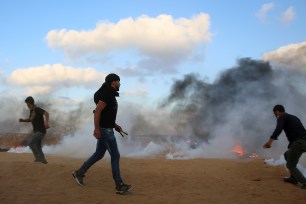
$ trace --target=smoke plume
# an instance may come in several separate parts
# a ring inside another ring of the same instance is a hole
[[[249,153],[255,152],[265,154],[262,146],[270,136],[275,128],[276,120],[272,112],[274,105],[281,104],[285,106],[287,112],[298,116],[304,122],[306,122],[306,116],[302,113],[306,111],[306,106],[303,102],[306,94],[304,90],[306,83],[304,74],[299,72],[288,69],[276,69],[272,68],[269,62],[244,58],[238,60],[237,65],[222,72],[218,78],[212,83],[207,82],[198,75],[193,73],[186,75],[181,79],[174,81],[169,96],[161,103],[160,108],[166,109],[171,109],[169,116],[165,115],[170,124],[174,126],[172,134],[180,137],[177,138],[191,138],[199,143],[199,148],[203,150],[195,153],[194,157],[203,157],[207,156],[220,157],[228,157],[231,150],[235,145],[239,144]],[[147,115],[141,114],[135,124],[142,123],[141,130],[146,130],[145,122],[150,121],[159,121]],[[280,154],[286,144],[286,138],[281,134],[279,142],[275,142],[276,150],[274,149],[276,155]],[[157,125],[159,133],[164,128],[164,122]],[[138,125],[133,126],[133,131],[137,133]],[[149,131],[152,125],[148,122]],[[146,134],[154,134],[151,131]]]

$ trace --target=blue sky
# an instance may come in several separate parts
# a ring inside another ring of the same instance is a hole
[[[78,102],[90,98],[103,82],[106,74],[114,72],[120,75],[122,84],[120,92],[123,100],[145,104],[153,103],[168,95],[171,84],[176,79],[180,79],[187,73],[194,72],[210,81],[214,80],[223,70],[234,66],[238,58],[246,57],[261,59],[264,54],[272,53],[281,48],[285,50],[292,44],[299,46],[306,41],[306,16],[305,12],[306,2],[299,0],[282,0],[278,1],[246,0],[217,1],[207,0],[160,0],[108,1],[100,0],[74,1],[70,0],[62,1],[55,0],[49,1],[31,0],[27,1],[3,0],[0,3],[0,24],[1,28],[0,39],[0,96],[23,98],[28,95],[39,97],[67,98],[71,101]],[[277,54],[267,59],[281,59]]]

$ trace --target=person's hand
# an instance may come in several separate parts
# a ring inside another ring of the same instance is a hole
[[[266,148],[271,148],[271,144],[267,143],[266,142],[263,146],[263,148],[268,149]]]
[[[116,124],[115,126],[115,130],[120,133],[122,131],[122,127]]]
[[[100,129],[99,128],[95,128],[93,134],[93,136],[97,139],[99,139],[101,137],[100,133]]]
[[[19,121],[20,122],[24,122],[24,120],[20,118]]]
[[[263,148],[268,149],[266,148],[271,148],[273,140],[270,139],[270,140],[263,145]]]

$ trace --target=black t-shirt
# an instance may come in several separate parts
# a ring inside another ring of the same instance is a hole
[[[39,132],[46,133],[46,131],[44,123],[44,119],[43,115],[45,111],[45,110],[42,109],[36,106],[34,106],[34,108],[30,110],[30,116],[29,116],[31,119],[32,120],[33,132]]]
[[[106,105],[104,109],[104,110],[101,111],[100,120],[100,127],[103,128],[114,128],[115,126],[116,117],[118,108],[118,104],[116,98],[119,94],[115,89],[105,84],[103,84],[99,90],[94,94],[94,100],[97,105],[99,101],[102,101],[107,104]]]

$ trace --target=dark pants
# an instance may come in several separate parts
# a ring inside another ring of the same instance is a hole
[[[35,158],[35,160],[40,161],[45,160],[44,154],[42,150],[42,140],[45,136],[45,133],[40,132],[36,132],[32,134],[28,142],[28,144],[32,151]]]
[[[294,141],[290,146],[290,147],[287,152],[285,152],[284,156],[286,160],[287,161],[286,166],[290,172],[291,176],[295,178],[296,180],[302,184],[306,184],[306,180],[302,173],[301,173],[297,167],[298,162],[303,153],[306,152],[306,139],[301,139]]]
[[[120,174],[120,167],[119,165],[120,155],[117,144],[113,129],[111,128],[100,128],[100,132],[101,136],[97,141],[96,150],[94,154],[87,160],[86,160],[77,172],[78,174],[83,175],[84,175],[91,166],[98,161],[104,157],[106,150],[108,151],[111,157],[111,159],[112,175],[116,185],[122,184],[122,180]]]

